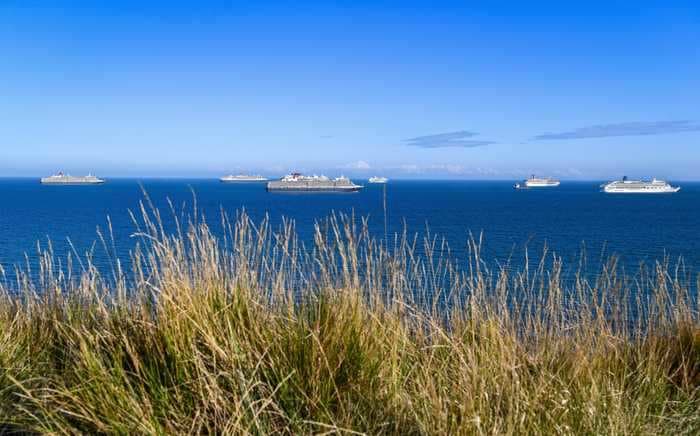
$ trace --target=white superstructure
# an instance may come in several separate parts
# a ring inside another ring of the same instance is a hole
[[[69,185],[92,185],[101,184],[105,183],[105,180],[98,178],[94,175],[90,174],[86,176],[73,176],[60,172],[58,173],[41,179],[41,184]]]
[[[519,183],[516,183],[514,187],[517,189],[533,188],[556,187],[560,185],[560,181],[549,177],[545,178],[537,177],[535,175],[531,175],[529,178]]]
[[[635,180],[629,180],[624,176],[622,180],[614,181],[602,185],[604,193],[626,193],[645,194],[668,193],[674,193],[679,191],[681,187],[674,187],[662,180],[652,179],[651,181]]]
[[[221,178],[220,177],[220,181],[225,183],[238,182],[263,182],[269,180],[261,175],[251,175],[239,174],[237,175],[228,175]]]
[[[369,179],[369,183],[376,184],[385,184],[388,182],[388,178],[384,177],[375,176],[370,178]]]

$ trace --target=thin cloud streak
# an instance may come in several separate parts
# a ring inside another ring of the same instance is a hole
[[[429,149],[451,147],[472,148],[490,145],[496,143],[492,141],[472,139],[467,139],[477,136],[477,133],[469,131],[456,131],[439,134],[421,136],[403,140],[406,145]]]
[[[357,160],[359,161],[352,162],[342,166],[340,168],[346,169],[359,170],[368,170],[372,168],[370,164],[366,161],[362,160]]]
[[[554,133],[545,133],[534,137],[535,140],[562,140],[613,137],[624,136],[644,136],[676,133],[700,131],[700,123],[688,120],[675,120],[671,121],[639,122],[633,122],[595,125],[583,127],[569,131]]]

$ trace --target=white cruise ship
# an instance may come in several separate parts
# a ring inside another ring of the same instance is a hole
[[[333,179],[323,176],[305,176],[300,173],[295,172],[283,177],[279,180],[268,182],[267,187],[268,191],[285,191],[289,192],[296,191],[317,191],[356,192],[363,188],[363,186],[354,184],[351,180],[343,176]]]
[[[41,181],[42,184],[65,185],[94,185],[101,184],[105,183],[105,180],[98,178],[94,175],[90,174],[86,176],[73,176],[60,172],[51,176],[42,178]]]
[[[550,187],[556,187],[560,185],[560,181],[559,180],[547,177],[547,178],[536,177],[535,175],[532,175],[527,179],[514,185],[515,189],[541,188]]]
[[[385,184],[388,182],[388,178],[384,177],[373,176],[375,177],[370,177],[368,181],[373,184]]]
[[[220,177],[220,181],[224,183],[243,182],[264,182],[268,180],[268,179],[260,175],[251,175],[239,174],[237,175],[228,175],[221,178]]]
[[[629,180],[624,176],[622,180],[614,181],[602,185],[603,191],[606,193],[619,193],[642,194],[674,193],[679,191],[681,187],[675,187],[664,181],[655,179],[655,178],[650,181],[636,180]]]

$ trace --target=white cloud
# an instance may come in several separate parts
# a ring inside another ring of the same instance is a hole
[[[402,171],[416,173],[414,172],[419,172],[420,170],[419,166],[415,164],[403,164],[398,167],[398,169]]]
[[[495,168],[491,168],[477,167],[475,170],[476,173],[480,175],[491,176],[498,176],[503,175],[503,173]]]
[[[359,161],[349,163],[341,167],[345,169],[362,170],[367,170],[371,169],[371,165],[367,162],[363,160],[357,160]]]
[[[438,174],[447,174],[455,176],[459,175],[466,176],[502,176],[506,174],[494,168],[474,167],[468,167],[458,164],[446,163],[448,164],[434,164],[415,168],[415,172]]]
[[[456,164],[433,164],[435,165],[430,165],[424,168],[426,171],[441,172],[446,172],[450,174],[467,174],[471,172],[462,165]]]

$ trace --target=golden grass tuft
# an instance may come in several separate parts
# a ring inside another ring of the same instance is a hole
[[[479,241],[471,241],[469,261],[460,266],[451,259],[445,245],[433,237],[420,242],[403,234],[390,241],[372,239],[363,220],[334,216],[316,226],[313,247],[301,245],[291,221],[273,232],[266,220],[255,225],[243,212],[233,222],[222,216],[223,236],[217,238],[203,219],[176,220],[174,233],[167,233],[157,211],[142,206],[134,236],[140,239],[127,274],[115,259],[113,269],[104,275],[87,259],[59,266],[50,250],[43,254],[38,275],[20,274],[16,284],[4,287],[0,299],[0,428],[46,433],[241,434],[299,433],[434,434],[693,434],[700,432],[700,329],[696,278],[661,263],[630,278],[620,274],[613,259],[594,280],[583,274],[564,281],[561,260],[546,253],[537,268],[491,270],[481,258]]]

